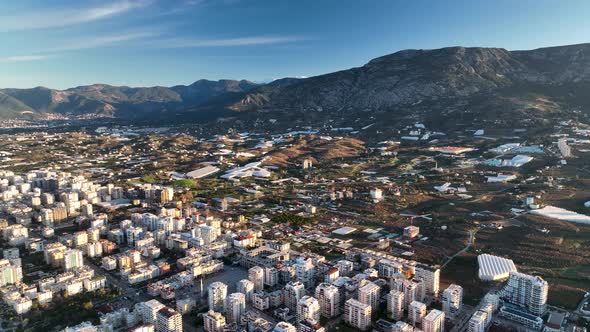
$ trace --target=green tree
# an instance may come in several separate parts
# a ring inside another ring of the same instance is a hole
[[[309,218],[305,217],[286,212],[283,212],[272,217],[272,221],[275,222],[279,223],[283,223],[287,222],[288,223],[293,227],[301,227],[301,226],[310,224],[313,221]]]
[[[173,182],[173,186],[178,187],[190,188],[192,189],[196,187],[196,184],[194,180],[190,179],[179,179],[181,180],[176,180]]]
[[[156,182],[156,179],[154,175],[148,174],[146,174],[141,177],[141,181],[152,184]]]
[[[89,311],[93,309],[93,305],[92,301],[88,301],[84,302],[82,306],[84,310]]]

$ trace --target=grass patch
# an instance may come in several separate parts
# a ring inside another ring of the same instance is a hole
[[[561,284],[552,284],[552,280],[548,280],[549,284],[548,304],[570,310],[574,310],[583,297],[585,292],[579,288]]]
[[[463,287],[463,302],[469,305],[476,305],[487,292],[490,285],[479,280],[477,272],[478,271],[477,256],[473,254],[464,254],[454,258],[441,272],[441,292],[447,286],[452,283],[458,284]]]

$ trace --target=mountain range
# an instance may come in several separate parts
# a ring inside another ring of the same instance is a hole
[[[223,80],[217,81],[199,80],[188,86],[180,85],[169,87],[138,87],[114,86],[103,84],[97,84],[72,88],[65,90],[58,90],[41,87],[29,89],[0,89],[0,118],[34,118],[39,119],[53,115],[72,116],[82,116],[86,115],[127,118],[140,118],[145,117],[168,110],[181,110],[189,107],[196,107],[210,99],[221,95],[248,91],[259,85],[248,81]]]
[[[580,44],[523,51],[510,51],[501,48],[455,47],[427,50],[405,50],[373,59],[363,66],[303,79],[285,78],[266,84],[259,84],[244,80],[197,81],[189,86],[180,85],[171,87],[131,87],[97,84],[62,90],[57,90],[40,87],[29,89],[0,89],[0,119],[20,118],[39,119],[57,117],[109,117],[131,120],[161,119],[169,117],[194,121],[230,118],[264,121],[271,118],[292,123],[348,123],[359,120],[382,122],[418,119],[442,124],[460,121],[488,121],[500,123],[505,120],[531,122],[562,116],[564,112],[590,107],[590,44]]]

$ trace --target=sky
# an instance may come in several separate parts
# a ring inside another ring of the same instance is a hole
[[[428,49],[452,46],[502,47],[511,50],[590,42],[590,0],[275,0],[0,0],[0,87],[28,88],[38,86],[62,89],[96,83],[135,86],[169,86],[191,83],[199,79],[247,79],[258,83],[284,77],[307,77],[363,65],[371,59],[405,49]]]

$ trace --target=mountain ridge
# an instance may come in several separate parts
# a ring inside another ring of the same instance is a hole
[[[246,93],[244,97],[227,107],[237,112],[255,113],[276,118],[284,118],[286,123],[308,125],[319,122],[329,126],[339,124],[344,125],[367,117],[379,119],[381,123],[395,124],[401,120],[430,121],[434,124],[451,122],[457,117],[469,121],[502,122],[505,117],[533,124],[563,115],[565,111],[590,107],[590,94],[586,93],[590,82],[590,43],[576,45],[535,49],[530,51],[511,51],[501,48],[451,47],[428,50],[404,50],[373,59],[362,66],[308,78],[297,82],[284,89],[271,89],[260,87]]]
[[[464,47],[458,46],[426,50],[422,49],[403,50],[375,58],[361,66],[302,79],[284,78],[265,84],[259,84],[244,80],[198,80],[189,85],[142,87],[120,87],[103,84],[76,87],[64,90],[55,90],[39,87],[31,89],[0,89],[0,117],[21,116],[42,118],[47,115],[76,116],[104,116],[131,120],[172,118],[195,121],[232,117],[245,120],[260,121],[270,117],[296,123],[334,121],[339,118],[343,123],[359,116],[379,117],[392,123],[401,119],[420,118],[448,121],[449,113],[475,119],[508,116],[520,119],[557,114],[569,107],[584,107],[590,104],[590,94],[586,93],[590,82],[590,43],[511,51],[501,48]]]
[[[3,95],[7,96],[4,103],[0,100],[0,119],[21,114],[23,118],[43,118],[50,114],[66,116],[79,115],[90,115],[110,117],[138,117],[138,115],[129,112],[145,112],[148,116],[153,112],[161,111],[167,109],[180,109],[199,104],[218,95],[231,92],[244,92],[259,85],[246,80],[225,80],[214,81],[202,79],[196,81],[189,85],[139,87],[117,86],[101,83],[79,86],[61,90],[39,86],[34,88],[26,89],[5,88],[0,90]]]

